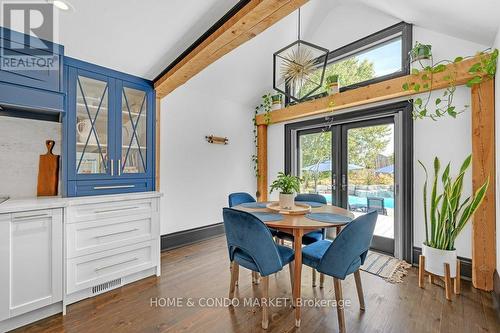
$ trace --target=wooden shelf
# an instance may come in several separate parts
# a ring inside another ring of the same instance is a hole
[[[330,112],[338,111],[349,108],[403,97],[407,97],[417,94],[411,89],[406,91],[401,88],[405,82],[411,85],[417,83],[422,87],[425,85],[420,76],[414,75],[408,75],[401,77],[392,79],[362,87],[346,91],[321,98],[296,104],[270,113],[270,123],[277,123]],[[478,74],[470,74],[468,71],[471,66],[479,61],[478,56],[464,61],[448,65],[445,71],[433,75],[432,90],[437,90],[445,88],[449,86],[449,82],[445,78],[451,74],[455,76],[455,86],[462,85]],[[264,114],[259,114],[256,119],[258,125],[265,125]],[[423,93],[429,90],[422,88],[419,93]]]

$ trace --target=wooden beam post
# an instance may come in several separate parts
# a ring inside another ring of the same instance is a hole
[[[427,83],[423,81],[422,76],[412,75],[400,77],[349,90],[339,93],[296,104],[277,110],[271,112],[269,121],[273,124],[316,115],[339,111],[349,108],[372,104],[399,98],[409,97],[415,94],[413,89],[403,90],[402,85],[408,82],[410,85],[417,84],[423,86]],[[433,83],[429,89],[436,90],[445,88],[450,85],[449,79],[445,79],[453,74],[454,80],[454,84],[457,86],[465,84],[477,74],[469,73],[469,69],[476,63],[481,61],[479,57],[476,57],[459,62],[447,65],[444,71],[433,75]],[[256,117],[257,124],[262,124],[267,122],[262,113]],[[428,91],[428,89],[423,89],[420,92]]]
[[[161,142],[160,138],[161,132],[161,98],[157,96],[155,100],[156,102],[156,106],[155,113],[156,111],[155,128],[155,187],[156,191],[160,191],[160,142]]]
[[[223,56],[259,34],[293,12],[309,0],[251,0],[232,17],[167,72],[155,81],[155,89],[158,96],[164,97],[175,89],[183,84],[202,70]]]
[[[472,111],[472,179],[474,192],[489,178],[489,186],[482,204],[473,217],[472,257],[472,278],[474,287],[490,292],[493,288],[493,277],[496,265],[496,240],[495,197],[495,115],[494,80],[490,79],[478,85],[473,86],[471,99]]]
[[[258,162],[257,166],[258,170],[257,187],[257,200],[260,202],[264,202],[268,200],[268,186],[267,175],[268,171],[267,166],[267,124],[262,124],[257,126],[257,156]]]

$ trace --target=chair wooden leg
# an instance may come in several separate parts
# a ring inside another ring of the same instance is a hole
[[[293,290],[294,273],[294,269],[293,265],[294,265],[293,261],[288,264],[289,268],[290,278],[291,286],[291,290]]]
[[[341,281],[340,279],[334,278],[334,285],[336,304],[337,312],[338,316],[339,330],[340,333],[345,333],[346,331],[344,309]]]
[[[322,273],[320,273],[320,288],[323,288],[324,286],[325,275]]]
[[[316,275],[316,271],[313,267],[312,269],[312,287],[316,287],[316,279],[317,281]]]
[[[425,270],[425,256],[421,255],[419,257],[419,286],[420,288],[424,288]]]
[[[232,266],[231,273],[231,277],[229,293],[229,299],[232,299],[234,296],[235,287],[237,278],[239,274],[239,267],[238,263],[234,262],[233,262],[231,266]]]
[[[268,313],[269,293],[269,278],[270,277],[266,276],[262,278],[263,295],[262,300],[262,328],[267,330],[269,322]]]
[[[450,271],[450,267],[448,263],[445,263],[445,285],[446,299],[450,301],[451,301],[451,287],[452,289],[451,282]]]
[[[365,310],[365,306],[364,297],[361,279],[360,272],[358,269],[355,273],[354,271],[354,275],[356,286],[357,292],[360,305],[360,309],[363,311]]]
[[[456,276],[454,282],[454,292],[456,295],[460,294],[461,284],[461,276],[460,271],[461,273],[461,268],[460,266],[461,264],[459,259],[457,259],[456,268]]]

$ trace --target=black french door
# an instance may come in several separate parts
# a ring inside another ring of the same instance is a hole
[[[307,193],[317,193],[323,195],[330,204],[349,209],[356,217],[372,210],[378,210],[379,216],[372,244],[373,249],[391,254],[395,254],[395,239],[397,200],[396,190],[398,185],[395,165],[396,161],[396,148],[395,121],[393,116],[389,116],[375,119],[335,123],[324,126],[296,130],[296,164],[295,173],[304,180],[301,191]]]

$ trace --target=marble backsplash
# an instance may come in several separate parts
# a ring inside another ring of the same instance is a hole
[[[0,196],[8,195],[12,198],[24,198],[36,196],[38,171],[39,155],[46,153],[45,141],[50,138],[56,142],[54,150],[54,154],[60,155],[61,149],[61,142],[62,124],[60,123],[26,119],[7,117],[0,117]]]

